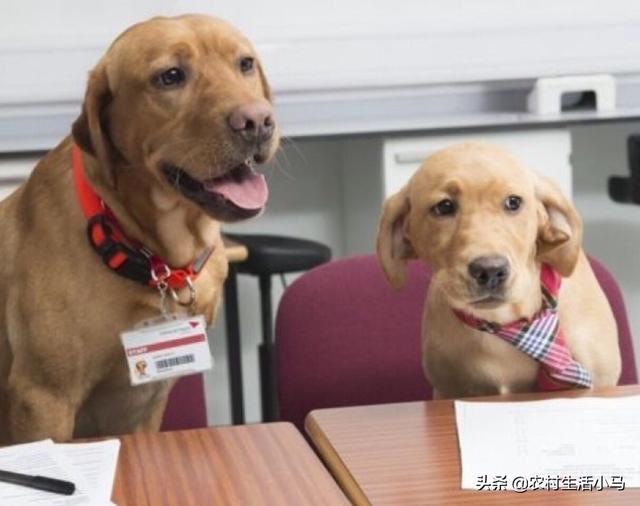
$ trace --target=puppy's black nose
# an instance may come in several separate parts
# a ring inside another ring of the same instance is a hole
[[[468,266],[468,270],[469,274],[479,287],[485,289],[493,291],[501,287],[509,276],[510,268],[509,261],[505,257],[497,255],[479,257],[473,260]]]
[[[238,106],[231,111],[227,118],[228,125],[234,133],[239,135],[246,141],[252,144],[256,143],[262,143],[270,139],[273,135],[275,127],[275,122],[273,118],[271,107],[267,104],[262,102],[256,102]]]

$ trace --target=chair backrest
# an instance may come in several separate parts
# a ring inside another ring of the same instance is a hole
[[[588,257],[595,275],[608,300],[613,312],[617,324],[620,350],[622,361],[622,369],[619,381],[619,385],[635,384],[638,383],[638,378],[634,355],[633,341],[630,329],[625,305],[619,285],[611,273],[597,260],[592,257]]]
[[[390,288],[383,276],[374,256],[360,256],[335,261],[316,268],[299,277],[285,292],[280,302],[276,320],[276,357],[280,418],[302,427],[305,414],[316,408],[419,400],[431,398],[431,388],[425,379],[421,364],[421,314],[431,273],[417,262],[411,263],[407,284],[399,293]]]
[[[373,255],[341,259],[313,269],[296,280],[285,292],[279,305],[276,323],[277,378],[281,420],[291,421],[302,429],[304,418],[309,411],[319,408],[431,399],[431,388],[425,379],[421,364],[421,321],[426,292],[431,276],[430,268],[419,262],[410,262],[406,285],[398,293],[389,287]],[[593,261],[594,269],[616,315],[623,361],[621,384],[635,383],[637,379],[627,315],[619,289],[613,277],[599,262]]]
[[[181,430],[205,427],[207,426],[207,419],[204,387],[202,374],[193,374],[179,379],[170,394],[166,409],[164,415],[161,430],[165,431],[176,430]]]

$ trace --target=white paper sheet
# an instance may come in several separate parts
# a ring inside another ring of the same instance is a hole
[[[455,401],[455,408],[462,467],[462,488],[478,490],[516,489],[521,491],[539,489],[589,490],[588,486],[620,488],[640,487],[640,396],[629,397],[564,399],[524,402],[491,402]]]
[[[120,444],[120,440],[107,440],[102,442],[61,444],[56,445],[67,458],[76,470],[81,473],[90,493],[93,503],[103,505],[109,504],[114,481]]]
[[[49,440],[4,448],[0,449],[0,469],[27,474],[40,475],[75,482],[77,491],[71,496],[64,496],[0,482],[0,505],[27,506],[35,505],[42,506],[82,506],[90,504],[90,498],[87,494],[86,484],[74,476],[74,471],[67,460],[55,450],[55,444]]]
[[[26,444],[0,448],[0,469],[34,475],[39,475],[71,481],[76,485],[76,492],[70,496],[65,496],[0,482],[0,505],[5,506],[106,506],[111,504],[110,499],[120,442],[118,440],[93,443],[58,445],[49,440]]]

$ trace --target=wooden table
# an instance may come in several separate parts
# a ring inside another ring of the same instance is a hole
[[[528,505],[537,504],[558,506],[571,505],[640,505],[640,489],[589,491],[561,491],[551,492],[529,491],[520,494],[512,491],[490,492],[460,489],[461,471],[453,402],[449,400],[316,410],[306,418],[306,429],[333,474],[351,500],[356,504],[391,505]],[[574,397],[596,395],[610,396],[640,394],[640,385],[593,391],[582,390],[555,394],[526,394],[476,399],[490,401],[528,400],[555,397]]]
[[[147,434],[138,434],[120,437],[122,442],[114,487],[113,500],[118,506],[145,506],[274,505],[310,506],[345,505],[349,503],[327,471],[297,430],[290,423],[274,423]]]

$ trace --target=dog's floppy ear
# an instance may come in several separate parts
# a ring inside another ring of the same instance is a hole
[[[538,176],[535,188],[537,198],[539,202],[538,219],[537,259],[542,263],[547,263],[557,270],[562,276],[566,277],[571,275],[577,263],[582,243],[583,228],[581,219],[577,211],[552,180]]]
[[[112,147],[105,128],[103,114],[105,109],[112,99],[112,95],[109,85],[105,62],[100,62],[90,73],[88,84],[81,113],[72,126],[72,135],[77,145],[84,151],[94,156],[99,160],[108,183],[113,187],[115,183],[112,165]]]
[[[389,198],[388,197],[384,203],[379,223],[376,245],[378,260],[389,282],[394,288],[398,289],[404,284],[406,276],[406,264],[407,260],[416,256],[413,248],[405,234],[406,220],[410,210],[410,204],[408,196],[408,185]]]

